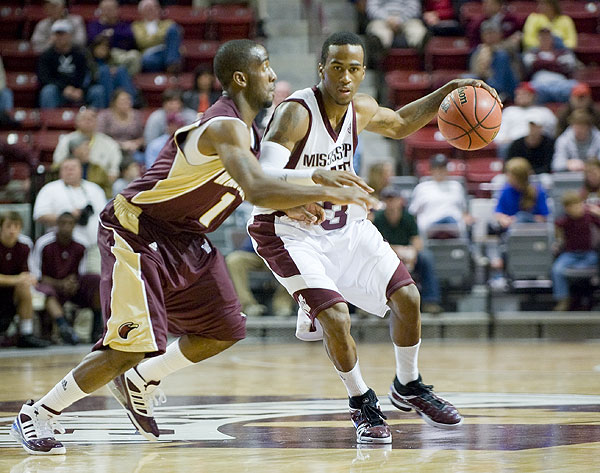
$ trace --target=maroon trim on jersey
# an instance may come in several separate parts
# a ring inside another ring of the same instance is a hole
[[[307,131],[305,135],[302,140],[298,143],[292,152],[288,161],[284,168],[287,169],[295,169],[301,157],[301,154],[305,146],[310,134],[312,128],[313,118],[310,109],[304,100],[292,98],[284,101],[287,102],[295,102],[303,106],[307,111],[309,115],[309,122]]]
[[[337,142],[338,136],[339,136],[332,127],[326,112],[323,97],[321,92],[317,86],[314,86],[312,89],[315,96],[322,119],[326,129],[334,142]],[[347,110],[340,122],[342,123],[345,121]]]
[[[413,280],[405,266],[404,263],[400,262],[392,277],[391,277],[386,289],[386,295],[387,299],[390,299],[393,293],[398,289],[402,287],[407,286],[411,284],[415,284]]]
[[[292,258],[285,247],[283,242],[280,237],[275,234],[275,217],[284,215],[283,211],[270,214],[257,215],[253,217],[253,221],[248,227],[248,233],[253,238],[257,245],[256,251],[267,263],[271,270],[281,277],[285,278],[301,274]]]
[[[353,118],[352,123],[353,143],[353,150],[355,153],[358,145],[358,137],[357,124],[356,113],[353,101],[352,103],[352,108]]]
[[[310,332],[315,332],[316,329],[314,321],[317,316],[320,313],[338,303],[347,303],[343,296],[334,290],[318,288],[306,288],[294,292],[293,296],[298,303],[301,309],[305,311],[308,309],[308,315],[312,322],[310,329]]]

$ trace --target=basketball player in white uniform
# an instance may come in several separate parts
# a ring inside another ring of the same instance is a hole
[[[310,321],[310,334],[303,334],[300,322],[298,328],[299,338],[323,339],[326,350],[348,391],[351,417],[356,428],[358,443],[391,443],[391,433],[374,392],[365,384],[360,371],[355,343],[350,333],[350,319],[347,302],[382,317],[391,309],[391,335],[395,350],[396,376],[391,387],[390,399],[397,408],[404,411],[416,410],[428,423],[441,428],[452,428],[461,425],[462,418],[454,406],[434,394],[431,386],[423,384],[417,365],[420,342],[420,295],[410,275],[395,253],[368,219],[366,210],[357,205],[339,206],[324,202],[324,215],[318,212],[320,225],[309,225],[293,221],[281,212],[256,206],[248,227],[255,248],[277,278],[296,299],[300,307],[299,320]],[[353,158],[359,133],[364,129],[397,139],[404,138],[425,125],[433,118],[446,95],[456,88],[469,85],[485,88],[497,98],[497,93],[479,80],[453,80],[436,91],[394,112],[381,106],[370,96],[356,93],[365,73],[364,47],[360,38],[352,33],[334,33],[323,45],[319,70],[321,81],[317,86],[295,92],[277,108],[262,142],[261,164],[267,174],[295,183],[349,185],[354,177]]]

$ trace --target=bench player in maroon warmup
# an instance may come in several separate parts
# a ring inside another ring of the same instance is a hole
[[[245,198],[254,204],[287,210],[297,218],[311,221],[319,216],[299,206],[325,200],[340,204],[356,204],[371,207],[377,203],[367,192],[370,188],[358,177],[340,172],[337,183],[344,182],[346,186],[305,186],[289,184],[266,176],[258,163],[259,138],[253,121],[260,109],[268,107],[273,99],[276,76],[270,66],[267,51],[261,46],[249,40],[234,40],[222,45],[215,56],[214,70],[226,93],[196,122],[179,129],[165,145],[155,163],[141,178],[134,181],[102,211],[98,240],[102,259],[100,292],[105,325],[104,333],[91,352],[48,393],[35,403],[32,399],[24,404],[13,424],[11,432],[29,454],[63,454],[66,447],[54,437],[52,429],[57,427],[57,416],[70,405],[108,383],[110,388],[142,435],[152,441],[160,434],[152,413],[158,382],[169,374],[217,354],[245,337],[245,321],[222,256],[204,235],[219,226]],[[180,337],[167,347],[167,331]]]

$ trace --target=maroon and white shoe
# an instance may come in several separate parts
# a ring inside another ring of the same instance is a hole
[[[407,412],[413,409],[429,424],[435,427],[450,429],[462,425],[463,419],[457,409],[450,403],[434,394],[432,390],[434,386],[423,384],[420,374],[418,379],[404,385],[395,377],[390,389],[389,398],[392,404],[401,411]]]
[[[369,389],[366,393],[361,396],[350,397],[349,400],[351,419],[356,429],[356,438],[358,443],[375,443],[386,444],[391,443],[392,439],[390,428],[385,421],[386,417],[380,409],[378,398],[373,390]]]
[[[61,433],[66,432],[54,417],[43,409],[41,410],[34,406],[34,401],[29,399],[22,407],[12,425],[10,433],[12,437],[20,443],[27,453],[34,455],[52,455],[65,454],[66,450],[63,444],[54,437],[55,430]]]
[[[154,381],[146,382],[134,367],[130,369],[110,382],[108,386],[112,394],[126,411],[131,421],[139,432],[147,439],[151,441],[158,440],[160,432],[153,415],[153,408],[167,401],[166,397],[162,390],[157,387],[159,383]]]

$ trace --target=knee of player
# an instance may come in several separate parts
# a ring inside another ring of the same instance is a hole
[[[339,333],[350,332],[351,320],[347,305],[342,303],[338,303],[329,308],[322,311],[316,316],[323,327],[324,331]]]
[[[393,312],[399,312],[402,314],[406,315],[414,313],[418,315],[420,304],[420,294],[415,284],[410,284],[397,289],[390,298],[393,306],[398,309]]]
[[[15,290],[14,288],[15,296],[18,301],[31,300],[32,298],[31,289],[32,285],[28,282],[22,282],[15,285]]]

